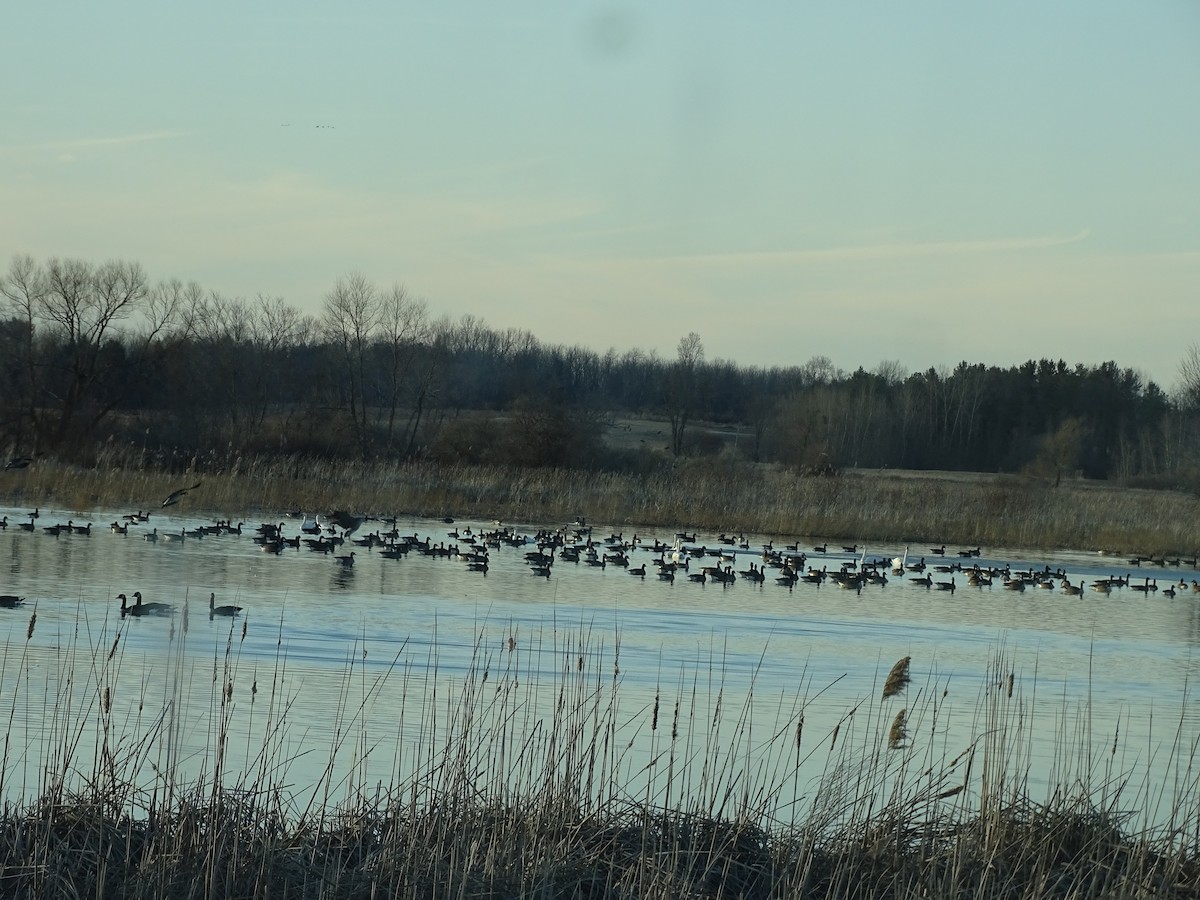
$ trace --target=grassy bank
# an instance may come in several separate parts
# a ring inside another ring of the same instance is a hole
[[[245,458],[227,471],[178,475],[108,466],[86,469],[43,462],[23,471],[0,473],[0,501],[16,506],[60,506],[81,510],[102,507],[154,510],[168,493],[181,485],[203,481],[180,509],[234,518],[260,515],[269,519],[286,510],[317,512],[342,508],[374,515],[447,516],[551,523],[581,516],[598,525],[632,529],[677,528],[710,532],[749,532],[783,538],[824,537],[855,543],[975,545],[1052,549],[1110,550],[1118,553],[1194,557],[1200,548],[1200,499],[1182,492],[1141,490],[1070,480],[1054,487],[1041,480],[1006,476],[954,476],[914,473],[862,472],[827,478],[800,477],[787,470],[733,462],[698,461],[646,475],[413,464],[363,464],[275,458]]]
[[[370,677],[353,665],[341,681],[346,691],[328,764],[314,785],[300,786],[284,734],[291,704],[278,665],[249,668],[238,660],[237,628],[211,661],[209,745],[189,752],[180,743],[179,718],[191,717],[181,676],[159,691],[143,657],[126,658],[119,630],[61,650],[75,677],[48,679],[37,738],[13,729],[42,670],[31,619],[25,649],[12,645],[3,657],[3,702],[10,714],[0,777],[0,892],[10,898],[409,897],[866,898],[1170,898],[1200,896],[1200,796],[1192,749],[1181,733],[1169,751],[1143,756],[1120,735],[1101,738],[1098,753],[1079,732],[1060,735],[1045,796],[1035,796],[1030,777],[1034,683],[1026,684],[1001,654],[992,655],[977,697],[966,697],[969,722],[960,742],[944,720],[955,710],[948,683],[921,683],[916,662],[901,659],[877,688],[828,727],[817,727],[808,695],[782,698],[769,731],[755,732],[751,698],[723,690],[720,666],[658,689],[651,704],[625,704],[617,650],[600,651],[588,635],[556,636],[549,668],[530,667],[526,647],[477,648],[475,663],[451,682],[430,678],[426,665],[408,669],[403,660]],[[389,741],[365,740],[372,704],[387,679],[400,679],[414,721]],[[390,783],[374,783],[336,763],[347,747],[406,760]],[[231,759],[245,717],[264,726],[243,771]],[[1130,808],[1159,802],[1158,824],[1127,831]],[[22,776],[40,788],[30,800],[14,800]],[[815,760],[819,779],[801,782],[798,773]],[[186,641],[186,623],[170,642]]]

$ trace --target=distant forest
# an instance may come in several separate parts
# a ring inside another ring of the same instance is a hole
[[[233,298],[179,280],[152,283],[138,263],[52,259],[44,263],[18,255],[0,280],[0,449],[15,457],[49,456],[71,461],[217,470],[250,453],[634,470],[710,455],[778,463],[811,474],[833,474],[847,467],[1022,472],[1046,476],[1189,484],[1195,479],[1200,401],[1200,353],[1194,344],[1180,364],[1183,388],[1172,397],[1133,369],[1038,358],[1007,368],[965,362],[911,373],[893,361],[845,372],[824,355],[770,369],[706,358],[700,334],[681,334],[676,356],[547,344],[525,329],[496,330],[478,317],[438,318],[400,286],[383,288],[356,274],[339,279],[327,293],[321,314],[309,317],[278,297]],[[625,447],[609,438],[618,419],[658,419],[662,435],[653,445]]]

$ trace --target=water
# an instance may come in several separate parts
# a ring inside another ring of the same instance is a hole
[[[744,742],[762,778],[794,778],[797,794],[809,793],[827,762],[830,738],[841,722],[868,745],[906,703],[913,739],[928,742],[932,761],[954,758],[980,732],[982,697],[995,690],[997,667],[1015,675],[1032,783],[1049,785],[1063,776],[1063,738],[1090,761],[1108,755],[1108,764],[1151,788],[1173,777],[1160,765],[1177,735],[1187,747],[1200,729],[1187,685],[1197,676],[1200,596],[1190,589],[1199,572],[1177,568],[1145,568],[1088,553],[1025,554],[991,547],[970,564],[1063,570],[1074,584],[1131,573],[1177,591],[1064,594],[1061,590],[973,588],[956,572],[954,593],[927,590],[901,578],[857,592],[799,582],[793,589],[742,579],[730,586],[656,579],[652,553],[636,550],[630,561],[651,571],[643,581],[620,568],[556,562],[550,579],[532,576],[523,557],[533,546],[493,548],[486,576],[453,559],[412,554],[395,561],[358,546],[352,568],[303,548],[267,555],[250,539],[257,522],[246,523],[242,533],[168,542],[163,536],[209,523],[186,515],[159,515],[119,536],[107,527],[121,512],[43,509],[33,534],[18,530],[28,511],[10,508],[0,544],[5,569],[0,593],[26,597],[24,608],[0,611],[0,640],[4,646],[0,714],[12,717],[4,791],[32,795],[43,789],[47,762],[69,756],[73,770],[90,772],[101,744],[105,688],[118,752],[147,778],[171,765],[188,777],[210,776],[219,764],[226,784],[281,778],[294,786],[297,803],[327,802],[416,777],[434,747],[454,735],[453,710],[484,683],[510,699],[475,699],[484,731],[520,725],[545,737],[561,689],[605,699],[605,712],[621,746],[612,777],[662,800],[667,790],[651,763],[666,748],[668,721],[709,741]],[[490,529],[490,523],[401,520],[398,531],[466,548],[447,533]],[[912,656],[912,684],[903,698],[880,704],[880,687],[893,661]],[[174,605],[173,616],[120,617],[118,593]],[[729,565],[744,570],[773,536],[751,535]],[[207,617],[209,593],[245,609],[236,619]],[[809,563],[834,569],[860,554],[810,551]],[[94,522],[91,535],[46,535],[45,525]],[[905,547],[867,547],[870,558],[900,556]],[[910,547],[908,558],[947,563],[924,550]],[[803,739],[796,753],[792,736],[803,712]],[[296,534],[301,522],[285,519],[285,534]],[[527,522],[513,528],[531,536],[538,526]],[[697,539],[716,548],[715,534]],[[642,540],[675,538],[665,531]]]

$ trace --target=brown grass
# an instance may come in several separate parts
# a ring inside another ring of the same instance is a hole
[[[367,464],[290,458],[244,457],[221,471],[193,471],[178,475],[126,467],[123,460],[102,458],[99,468],[84,469],[42,461],[28,469],[0,474],[0,501],[13,506],[61,505],[81,512],[101,507],[155,510],[172,489],[200,480],[203,487],[188,495],[176,510],[208,513],[227,518],[347,509],[372,515],[448,516],[544,523],[586,517],[590,522],[634,529],[665,527],[773,535],[791,539],[810,536],[861,543],[981,545],[1006,548],[1104,550],[1130,555],[1194,556],[1200,548],[1200,498],[1178,492],[1137,490],[1087,482],[1067,482],[1055,489],[1037,480],[996,476],[957,477],[885,472],[854,473],[832,478],[804,478],[782,469],[723,460],[702,460],[646,475],[414,464]]]
[[[231,699],[247,692],[236,630],[214,658],[209,704],[216,722],[202,775],[185,778],[176,747],[182,682],[158,695],[123,652],[119,624],[116,637],[62,647],[76,678],[49,680],[42,709],[55,737],[44,745],[13,746],[12,716],[0,774],[0,893],[15,898],[397,897],[892,898],[1178,898],[1200,896],[1200,785],[1187,742],[1175,743],[1169,759],[1151,759],[1175,792],[1163,822],[1126,831],[1134,795],[1132,773],[1117,765],[1117,738],[1110,754],[1067,740],[1055,748],[1055,779],[1043,800],[1034,799],[1029,782],[1032,704],[1003,655],[991,659],[966,742],[951,759],[941,738],[913,741],[911,735],[938,733],[950,688],[927,684],[891,723],[869,702],[854,707],[810,750],[799,746],[807,696],[784,702],[771,737],[748,728],[750,696],[738,703],[717,660],[695,682],[655,691],[661,702],[637,710],[621,706],[619,647],[606,652],[591,634],[553,635],[558,671],[531,676],[518,645],[480,641],[474,661],[450,688],[422,666],[396,665],[371,683],[352,664],[342,681],[372,684],[339,714],[338,742],[357,742],[380,679],[402,677],[406,701],[422,711],[420,734],[397,736],[396,754],[415,741],[413,770],[382,786],[328,770],[304,801],[288,782],[284,730],[290,704],[268,668],[255,667],[249,715],[269,718],[252,772],[228,773],[228,746],[238,713]],[[12,647],[3,655],[3,700],[15,713],[27,692],[41,690],[31,652],[32,628],[24,651]],[[46,749],[32,800],[10,792],[16,776]],[[807,756],[826,754],[818,785],[794,783]],[[81,735],[95,735],[95,760],[89,766],[82,753]],[[180,657],[186,627],[169,641]],[[631,732],[649,744],[635,751]]]

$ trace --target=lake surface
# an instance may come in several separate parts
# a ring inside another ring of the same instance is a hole
[[[797,796],[809,796],[833,757],[835,729],[871,752],[899,708],[908,708],[910,739],[925,766],[957,757],[987,726],[984,711],[1011,672],[1019,705],[1003,715],[1023,747],[1031,783],[1047,787],[1100,764],[1147,796],[1181,775],[1168,766],[1175,740],[1190,748],[1200,729],[1189,686],[1200,673],[1200,595],[1190,586],[1200,573],[1184,565],[1160,567],[1082,552],[1036,554],[985,546],[977,558],[935,557],[927,547],[867,546],[866,557],[1002,568],[1062,570],[1073,584],[1129,574],[1132,585],[1155,581],[1158,591],[1066,594],[1060,586],[1014,591],[968,586],[964,573],[934,574],[935,580],[955,579],[954,593],[914,585],[911,574],[856,592],[830,583],[780,586],[769,568],[765,582],[695,583],[679,573],[673,583],[656,578],[653,551],[631,550],[630,566],[648,566],[644,580],[621,568],[555,560],[549,577],[535,577],[525,559],[536,532],[560,523],[507,523],[531,543],[492,547],[486,574],[455,558],[409,553],[398,560],[350,543],[335,553],[356,552],[352,567],[304,547],[265,554],[251,537],[259,521],[246,521],[242,534],[166,540],[211,519],[158,513],[121,536],[108,529],[127,510],[42,510],[33,532],[21,531],[28,509],[0,508],[10,524],[0,533],[1,593],[26,597],[21,609],[0,609],[0,640],[4,644],[0,714],[11,718],[4,791],[31,796],[45,788],[47,762],[69,755],[71,770],[90,772],[107,732],[119,758],[149,780],[169,766],[187,778],[221,773],[227,784],[272,778],[289,785],[297,804],[339,801],[415,779],[435,748],[452,740],[463,708],[471,707],[483,741],[518,725],[545,740],[548,729],[579,726],[555,718],[564,691],[572,689],[613,738],[612,778],[636,796],[671,800],[657,764],[669,743],[668,720],[701,758],[724,741],[764,780],[785,780]],[[733,558],[692,558],[688,567],[762,565],[762,546],[797,542],[794,536],[746,535],[747,548],[720,544],[715,534],[699,534],[685,545],[719,548]],[[463,536],[496,528],[492,522],[401,520],[397,531],[467,551]],[[823,555],[808,537],[797,544],[811,566],[832,570],[863,557],[831,545]],[[880,702],[881,686],[894,661],[910,655],[912,683],[902,697]],[[172,606],[172,614],[121,617],[118,593]],[[245,609],[234,619],[208,616],[209,594]],[[91,535],[44,533],[45,526],[93,524]],[[1143,815],[1158,818],[1175,788],[1169,787]],[[276,517],[286,537],[298,534],[303,519]],[[644,545],[677,537],[665,531],[638,535]],[[601,545],[613,530],[597,522],[590,537]],[[353,537],[391,527],[367,521]]]

